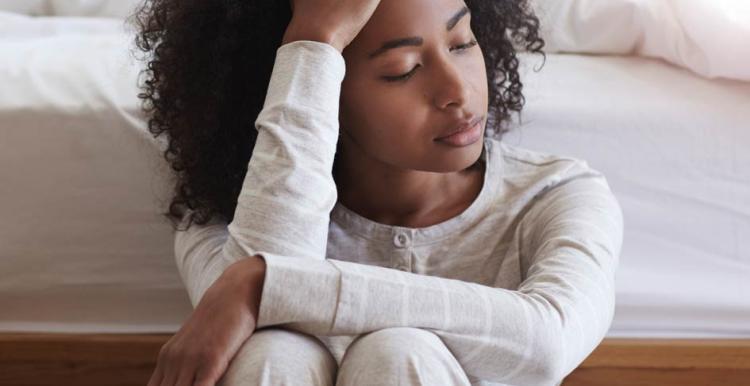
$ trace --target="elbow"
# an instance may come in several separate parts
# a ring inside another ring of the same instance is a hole
[[[601,342],[609,329],[609,323],[600,323],[601,329],[597,331],[590,328],[587,333],[591,335],[579,338],[583,340],[583,345],[580,350],[574,350],[573,347],[567,346],[572,342],[564,337],[569,334],[564,325],[562,323],[550,329],[547,337],[549,338],[542,347],[538,347],[538,350],[541,354],[538,359],[537,365],[539,369],[540,379],[539,384],[554,386],[558,384],[581,364]],[[604,320],[611,321],[613,312],[604,312]]]
[[[563,351],[559,345],[553,343],[547,345],[546,354],[539,364],[541,380],[540,384],[554,386],[558,384],[567,375],[565,368],[566,359]]]
[[[536,363],[538,378],[538,384],[554,386],[562,380],[567,373],[568,354],[565,347],[565,337],[566,333],[565,329],[567,318],[562,305],[553,297],[542,293],[538,299],[545,307],[549,312],[542,318],[547,321],[543,324],[547,327],[544,334],[538,338],[538,345],[535,350],[537,354]]]
[[[529,358],[527,363],[523,366],[526,370],[521,374],[515,374],[515,376],[509,377],[505,374],[496,374],[500,377],[496,379],[486,378],[496,382],[518,385],[555,386],[559,384],[566,374],[563,373],[564,359],[556,349],[552,349],[548,343],[545,348],[542,348],[534,353],[535,357]]]

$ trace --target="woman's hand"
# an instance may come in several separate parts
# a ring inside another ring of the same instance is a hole
[[[147,386],[214,386],[225,372],[230,362],[241,346],[252,334],[255,330],[265,272],[265,263],[262,257],[254,256],[234,263],[225,269],[221,276],[208,288],[193,312],[177,333],[166,342],[159,352],[156,368]]]
[[[328,43],[342,52],[345,47],[351,43],[370,18],[381,0],[290,0],[293,15],[282,41],[282,45],[297,40],[313,40]]]

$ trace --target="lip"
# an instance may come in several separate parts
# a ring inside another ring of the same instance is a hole
[[[458,147],[466,146],[476,142],[482,137],[481,123],[484,117],[473,120],[473,125],[466,127],[467,126],[462,126],[460,131],[454,133],[446,136],[440,137],[434,140],[451,146]]]
[[[452,131],[445,133],[439,137],[434,140],[441,140],[471,129],[483,119],[483,116],[480,116],[473,119],[464,122],[459,126],[453,129]]]

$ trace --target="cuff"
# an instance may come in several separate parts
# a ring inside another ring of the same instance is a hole
[[[330,332],[336,313],[340,283],[340,272],[328,261],[278,255],[264,252],[260,255],[265,259],[266,267],[263,289],[256,328],[289,323],[300,323],[306,325],[311,333],[323,335]]]

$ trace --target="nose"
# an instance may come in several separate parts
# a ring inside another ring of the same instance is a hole
[[[458,108],[462,108],[468,100],[469,94],[469,86],[464,79],[465,75],[462,70],[462,68],[448,58],[442,57],[436,60],[434,67],[434,99],[433,103],[440,109]]]

